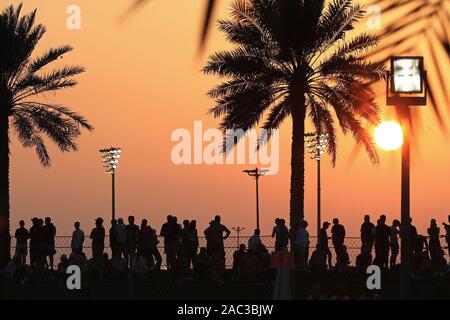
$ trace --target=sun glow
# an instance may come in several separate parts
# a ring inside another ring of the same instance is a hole
[[[403,134],[402,127],[397,122],[393,121],[388,121],[380,124],[375,130],[375,141],[377,145],[381,148],[385,150],[394,150],[399,148],[403,143]]]

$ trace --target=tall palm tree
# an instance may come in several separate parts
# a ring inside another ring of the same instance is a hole
[[[278,129],[286,118],[291,117],[292,121],[291,177],[290,188],[290,224],[295,227],[304,216],[304,144],[305,120],[310,119],[316,130],[329,135],[328,151],[334,164],[336,160],[336,128],[338,123],[344,134],[351,133],[359,144],[363,145],[372,161],[377,163],[378,159],[371,137],[365,128],[365,124],[376,124],[379,120],[379,110],[374,100],[375,95],[370,84],[381,79],[385,73],[385,66],[364,61],[362,57],[365,51],[377,45],[373,35],[361,34],[347,40],[346,35],[363,16],[363,9],[351,0],[333,0],[325,7],[325,0],[237,0],[232,4],[231,19],[219,21],[219,29],[225,33],[228,41],[235,45],[234,49],[212,54],[202,72],[225,78],[223,83],[209,91],[209,96],[216,100],[216,105],[209,110],[213,116],[222,119],[220,126],[221,130],[240,129],[246,131],[255,127],[265,118],[261,126],[269,132],[260,138],[260,144],[267,142],[274,130]]]
[[[45,67],[73,49],[69,46],[63,46],[55,49],[51,49],[40,57],[32,59],[31,56],[36,46],[46,31],[44,25],[35,23],[36,15],[36,10],[21,17],[22,4],[15,8],[10,6],[0,13],[0,38],[1,42],[0,51],[0,266],[4,266],[10,258],[9,220],[10,208],[9,197],[10,129],[13,129],[22,145],[27,148],[34,147],[41,162],[44,166],[50,165],[50,158],[44,143],[43,134],[55,142],[61,151],[74,151],[78,148],[74,141],[80,134],[81,127],[91,130],[94,129],[84,118],[64,106],[40,102],[38,98],[47,93],[53,93],[61,89],[69,88],[77,85],[73,77],[85,71],[81,66],[71,66],[45,72]]]

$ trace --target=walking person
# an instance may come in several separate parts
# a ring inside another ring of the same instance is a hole
[[[15,230],[16,248],[16,253],[20,258],[22,263],[24,264],[26,263],[26,259],[28,247],[27,244],[29,237],[29,232],[25,227],[25,223],[22,219],[19,222],[19,228]]]
[[[83,250],[83,246],[85,238],[85,234],[84,234],[83,230],[80,229],[80,221],[79,223],[78,221],[74,223],[74,227],[75,229],[72,234],[71,245],[72,252],[76,254],[81,254]]]

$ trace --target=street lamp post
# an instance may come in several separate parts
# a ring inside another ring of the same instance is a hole
[[[244,229],[245,231],[245,227],[244,227],[236,226],[238,227],[233,227],[232,229],[237,232],[237,249],[239,249],[240,245],[240,234]]]
[[[311,159],[316,160],[317,164],[317,234],[318,236],[320,231],[321,225],[321,156],[325,151],[328,144],[328,134],[320,133],[305,133],[306,140],[305,140],[308,151],[311,155]]]
[[[115,219],[115,174],[116,170],[122,150],[119,148],[110,147],[112,148],[98,150],[100,151],[102,159],[102,162],[107,174],[110,174],[112,178],[112,219]]]
[[[260,229],[259,209],[259,177],[264,175],[265,171],[266,170],[261,170],[257,168],[256,168],[252,170],[244,170],[243,172],[247,173],[248,175],[249,176],[254,178],[256,182],[256,228],[259,229]]]
[[[411,130],[410,123],[410,106],[421,106],[426,105],[427,96],[426,77],[426,72],[424,69],[423,57],[411,56],[405,56],[401,57],[395,56],[391,58],[391,71],[388,75],[386,83],[387,87],[386,94],[387,105],[391,105],[396,106],[403,131],[402,160],[401,173],[401,240],[401,298],[408,299],[411,293],[410,279],[412,258],[410,226],[410,137]]]

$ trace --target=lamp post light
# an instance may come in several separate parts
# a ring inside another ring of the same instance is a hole
[[[321,156],[325,151],[328,144],[328,134],[320,133],[317,132],[313,133],[306,133],[305,136],[306,147],[308,151],[311,155],[311,159],[316,160],[317,164],[317,234],[318,236],[320,231],[321,225]]]
[[[240,234],[244,229],[245,231],[245,227],[244,227],[236,226],[238,227],[234,227],[231,229],[237,232],[237,248],[239,251],[240,243]]]
[[[243,172],[249,174],[247,175],[255,179],[256,183],[256,228],[260,230],[259,215],[259,177],[264,175],[266,171],[267,170],[261,170],[257,168],[256,168],[252,170],[244,170]]]
[[[103,166],[106,173],[111,175],[112,179],[112,219],[115,219],[115,174],[116,170],[122,150],[119,148],[110,147],[112,148],[98,150],[101,154]]]
[[[410,125],[410,106],[422,106],[426,105],[427,96],[426,73],[424,66],[423,57],[415,56],[395,56],[391,58],[391,70],[387,77],[386,86],[386,96],[387,106],[392,105],[396,107],[403,132],[402,158],[401,175],[401,271],[401,297],[407,300],[410,296],[411,253],[412,254],[411,246],[410,227],[410,134],[411,130]]]

